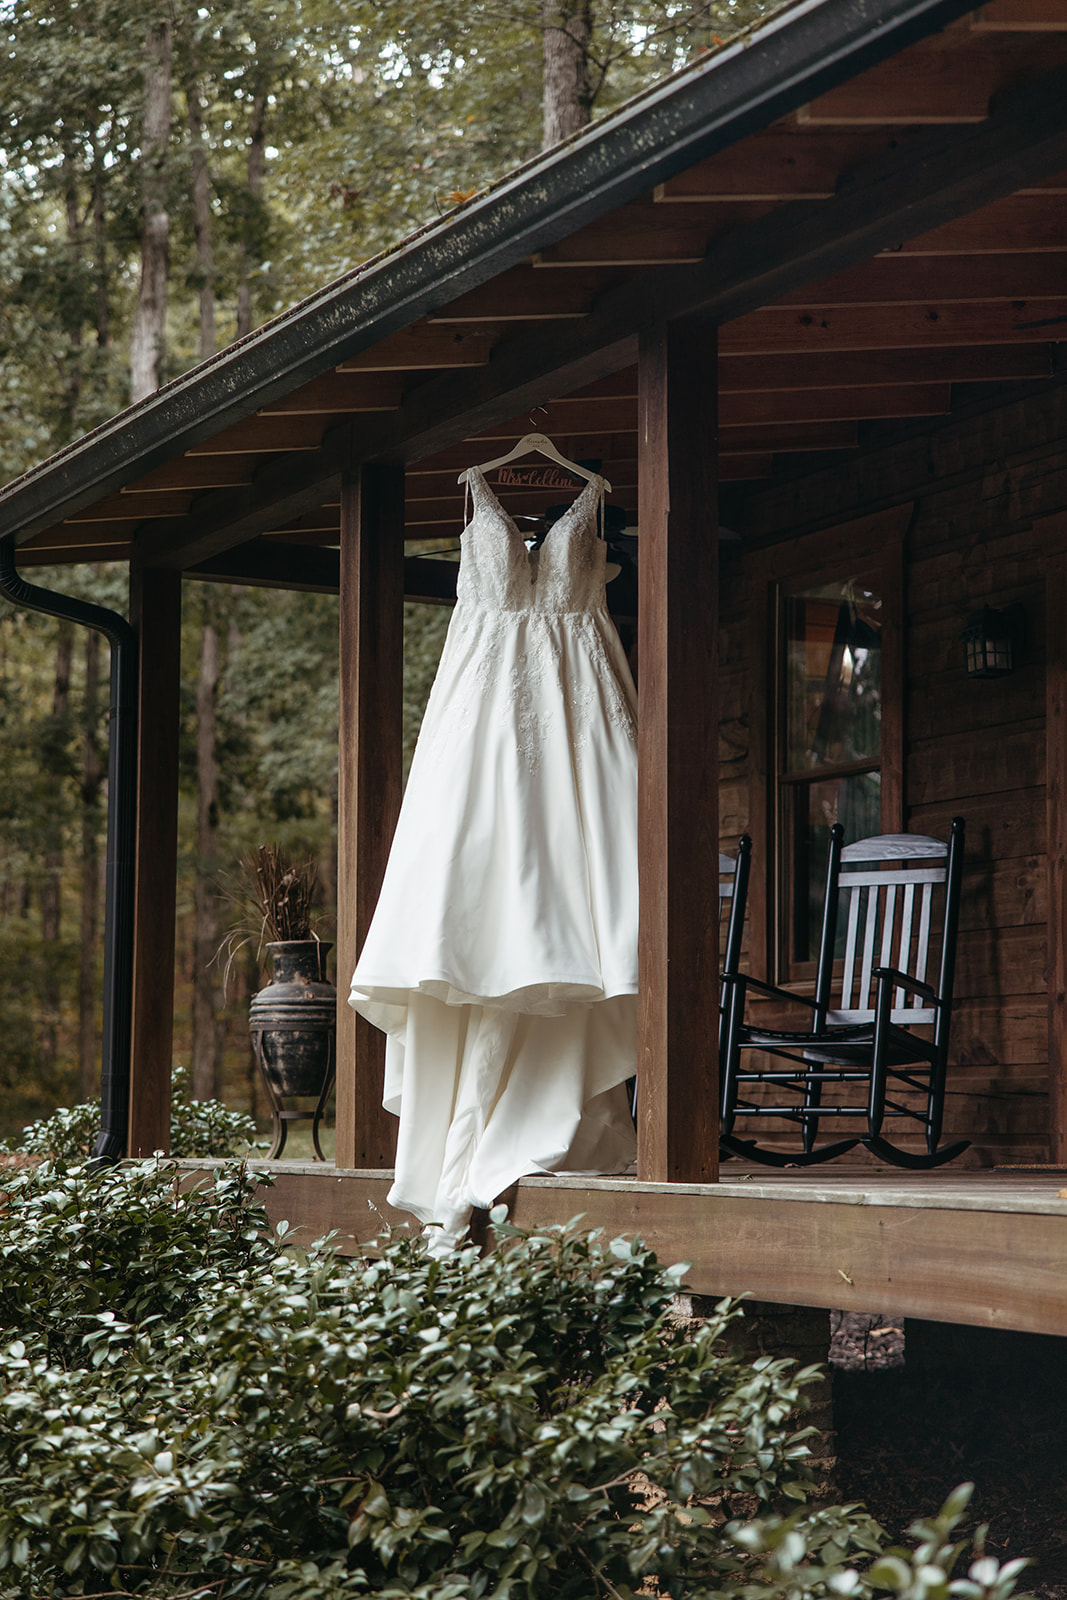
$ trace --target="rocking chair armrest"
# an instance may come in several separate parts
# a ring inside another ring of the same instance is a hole
[[[817,1010],[816,1002],[811,998],[788,991],[764,982],[744,973],[723,973],[719,976],[724,983],[733,983],[742,982],[746,989],[756,989],[762,994],[774,996],[788,1003],[798,1002],[812,1010]]]
[[[893,986],[904,988],[936,1005],[940,1004],[939,996],[931,986],[897,969],[890,967],[878,967],[873,969],[873,975],[881,981],[886,980]]]

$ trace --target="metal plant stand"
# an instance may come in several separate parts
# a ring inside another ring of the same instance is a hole
[[[253,1048],[271,1105],[274,1136],[268,1159],[279,1159],[285,1147],[290,1122],[311,1120],[315,1160],[326,1161],[319,1140],[319,1127],[335,1080],[336,989],[325,978],[325,960],[331,945],[314,939],[269,944],[273,965],[273,981],[253,997],[250,1007],[250,1031]],[[315,1110],[284,1108],[283,1099],[316,1096]]]

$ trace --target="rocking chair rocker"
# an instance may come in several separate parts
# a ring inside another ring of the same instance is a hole
[[[967,1148],[967,1140],[940,1149],[965,827],[958,817],[952,824],[949,844],[920,835],[880,835],[843,848],[841,824],[831,829],[825,902],[814,998],[796,995],[742,973],[727,960],[723,974],[723,1022],[720,1031],[723,1150],[772,1166],[805,1166],[831,1159],[863,1144],[884,1162],[922,1170],[952,1160]],[[748,990],[811,1010],[809,1029],[784,1032],[744,1021]],[[736,1117],[779,1117],[799,1125],[801,1148],[795,1152],[763,1146],[733,1133]],[[900,1148],[882,1135],[886,1118],[918,1123],[925,1133],[925,1153]],[[936,887],[944,885],[939,979],[936,987],[926,981]],[[822,1118],[862,1119],[865,1132],[820,1147],[815,1142]],[[848,903],[845,947],[838,1001],[832,1009],[839,896]],[[863,1084],[864,1103],[823,1103],[824,1085]],[[744,1051],[758,1051],[776,1063],[767,1068],[740,1068]],[[918,1091],[921,1104],[907,1104],[897,1096]],[[757,1086],[773,1091],[768,1099],[748,1097]]]

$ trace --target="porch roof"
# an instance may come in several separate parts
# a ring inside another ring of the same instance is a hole
[[[530,408],[547,406],[538,423],[573,457],[599,457],[624,509],[636,507],[636,336],[651,320],[696,314],[725,325],[720,340],[720,477],[753,484],[824,451],[847,451],[888,420],[936,419],[1007,384],[1053,381],[1058,333],[1067,327],[1067,211],[1051,197],[1067,193],[1067,0],[996,0],[974,12],[968,0],[881,0],[874,18],[865,0],[799,0],[710,57],[657,87],[106,424],[0,492],[0,536],[15,536],[22,564],[125,558],[197,574],[333,588],[342,473],[361,460],[407,462],[406,536],[415,539],[454,533],[462,510],[455,473],[477,455],[497,454],[526,429]],[[553,492],[518,488],[507,503],[513,512],[540,509]]]

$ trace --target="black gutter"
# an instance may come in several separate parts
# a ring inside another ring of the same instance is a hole
[[[25,582],[16,569],[14,539],[0,537],[0,594],[16,606],[99,630],[110,643],[110,716],[104,942],[105,946],[102,1059],[102,1122],[93,1153],[96,1159],[114,1163],[124,1155],[127,1146],[132,1020],[136,809],[137,701],[138,658],[136,633],[127,621],[114,611]]]
[[[490,190],[334,283],[266,326],[86,436],[0,492],[0,537],[15,536],[19,543],[374,344],[583,226],[974,9],[974,0],[809,0],[800,0],[703,61],[639,96],[612,115],[511,174]]]

